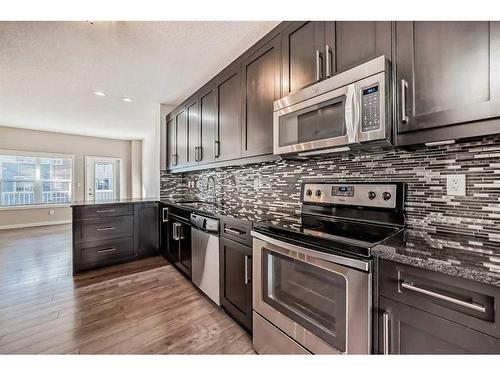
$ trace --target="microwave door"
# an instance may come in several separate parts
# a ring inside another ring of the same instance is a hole
[[[274,112],[274,154],[285,154],[348,145],[356,142],[357,136],[355,116],[357,112],[356,107],[356,85],[349,85],[340,89],[334,90]]]

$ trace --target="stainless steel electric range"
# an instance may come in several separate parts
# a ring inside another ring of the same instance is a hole
[[[403,208],[405,185],[401,183],[337,183],[316,181],[303,183],[301,193],[302,209],[299,215],[255,223],[253,233],[253,344],[257,353],[282,354],[307,353],[366,354],[371,352],[372,259],[370,251],[372,247],[403,229],[405,222]]]

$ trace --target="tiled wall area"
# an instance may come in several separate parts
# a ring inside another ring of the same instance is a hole
[[[299,196],[301,183],[308,178],[327,178],[336,181],[354,182],[359,181],[403,181],[407,183],[406,209],[408,226],[416,229],[457,231],[461,233],[479,235],[500,243],[500,136],[470,140],[452,145],[433,147],[419,146],[403,149],[367,151],[308,161],[291,161],[287,160],[235,167],[229,167],[179,174],[161,173],[161,197],[174,199],[185,198],[211,199],[210,189],[205,189],[207,177],[213,175],[217,182],[217,198],[231,204],[274,207],[280,209],[296,209],[300,207]],[[465,174],[467,179],[467,195],[462,197],[446,196],[446,178],[447,174]]]

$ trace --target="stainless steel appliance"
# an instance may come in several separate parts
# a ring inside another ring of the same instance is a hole
[[[350,183],[308,182],[303,184],[301,193],[302,207],[301,214],[255,223],[253,231],[253,346],[258,353],[283,354],[300,353],[367,354],[371,351],[372,262],[370,249],[383,240],[397,233],[404,228],[403,198],[404,183]]]
[[[317,154],[344,151],[377,141],[377,144],[391,144],[392,128],[390,112],[390,64],[384,55],[361,65],[300,90],[274,102],[274,154],[297,154],[301,156],[311,156]]]
[[[197,286],[220,307],[219,259],[219,220],[192,213],[190,217],[191,226],[192,262],[192,282]]]

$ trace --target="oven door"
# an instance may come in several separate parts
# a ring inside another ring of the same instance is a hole
[[[368,354],[370,350],[370,308],[371,280],[370,273],[366,271],[369,266],[368,262],[323,253],[295,246],[257,233],[254,238],[253,255],[254,289],[253,302],[255,312],[289,337],[291,349],[297,343],[312,353],[323,354],[338,354],[349,353]],[[258,345],[264,341],[259,336],[272,337],[269,332],[263,333],[254,330],[254,347],[259,352],[273,353],[272,342],[268,338],[262,349]],[[281,349],[274,353],[283,353],[282,344]],[[361,268],[355,270],[352,266]]]
[[[294,104],[274,112],[273,124],[274,128],[274,154],[283,154],[343,146],[357,143],[357,131],[360,117],[359,112],[357,88],[357,84],[351,84],[340,88]]]

